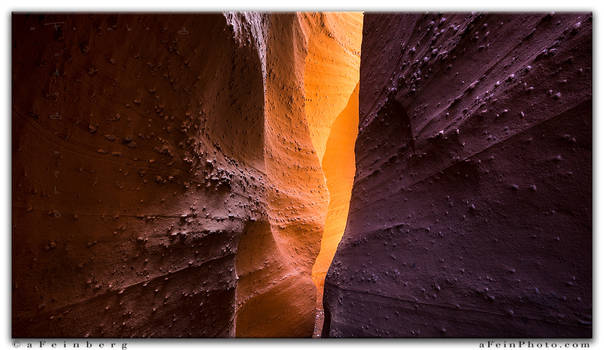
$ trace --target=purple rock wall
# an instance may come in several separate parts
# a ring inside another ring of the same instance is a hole
[[[356,172],[347,227],[325,281],[325,337],[592,337],[592,15],[588,14],[365,14],[361,62],[359,134],[356,145]]]

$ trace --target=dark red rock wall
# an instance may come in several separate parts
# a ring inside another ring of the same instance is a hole
[[[592,333],[592,22],[591,14],[365,14],[361,60],[359,134],[356,145],[356,173],[346,231],[327,275],[324,302],[326,317],[323,335],[334,337],[590,337]]]
[[[236,284],[235,257],[239,235],[254,219],[262,217],[261,186],[256,165],[262,157],[263,88],[259,57],[251,46],[239,46],[221,13],[198,16],[178,15],[13,15],[13,214],[13,337],[233,336]],[[246,118],[239,117],[244,109]]]

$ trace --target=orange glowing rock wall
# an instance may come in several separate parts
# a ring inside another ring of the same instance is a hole
[[[338,243],[344,231],[351,189],[354,176],[354,143],[356,139],[358,120],[358,90],[363,13],[301,13],[300,18],[308,45],[304,72],[305,110],[313,146],[321,163],[329,193],[329,205],[321,247],[321,251],[313,268],[313,280],[319,291],[318,300],[320,305],[324,278]]]
[[[310,104],[308,71],[331,72],[342,62],[327,60],[311,69],[307,55],[318,54],[313,45],[331,45],[328,38],[341,44],[346,36],[336,28],[359,25],[355,16],[284,14],[231,13],[199,15],[67,15],[12,15],[13,152],[12,321],[14,337],[162,337],[311,336],[315,314],[315,289],[310,273],[319,249],[329,203],[328,185],[321,164],[328,160],[330,127],[347,104],[358,79],[340,78],[348,84],[346,89],[328,95],[329,121],[320,120],[319,106]],[[333,74],[334,78],[353,75],[348,67],[346,73]]]
[[[249,249],[250,254],[257,256],[253,265],[245,264],[245,270],[253,267],[254,271],[247,273],[238,270],[240,281],[237,300],[238,304],[236,335],[242,337],[275,336],[309,336],[314,328],[314,300],[315,290],[310,277],[311,268],[318,251],[328,198],[327,192],[319,162],[312,145],[304,111],[304,96],[303,81],[305,41],[295,14],[286,14],[267,17],[266,60],[265,122],[264,129],[265,150],[266,192],[269,233],[262,232],[267,243],[260,246],[254,236],[245,241],[252,245]],[[247,245],[241,245],[241,249],[247,249]]]
[[[326,151],[327,143],[333,123],[347,105],[351,95],[359,80],[360,55],[362,36],[363,13],[313,13],[301,15],[302,26],[308,39],[308,50],[304,80],[306,95],[306,101],[305,108],[312,141],[318,157],[322,161]]]

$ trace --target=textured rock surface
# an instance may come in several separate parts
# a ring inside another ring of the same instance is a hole
[[[335,337],[357,336],[448,337],[591,337],[592,302],[592,190],[592,19],[590,14],[529,14],[525,15],[477,14],[365,14],[361,58],[359,132],[355,150],[356,173],[346,230],[325,281],[325,335]]]
[[[310,273],[319,249],[329,198],[321,163],[314,148],[312,135],[329,133],[329,125],[322,125],[319,133],[306,112],[305,63],[314,32],[307,23],[324,27],[347,24],[345,20],[301,14],[232,13],[200,15],[14,15],[12,32],[13,140],[13,250],[13,337],[100,337],[311,336],[315,315],[315,289]],[[339,97],[344,108],[349,96]]]

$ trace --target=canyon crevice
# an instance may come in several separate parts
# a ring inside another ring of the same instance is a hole
[[[192,14],[12,14],[12,337],[308,337],[321,332],[326,337],[591,337],[592,331],[592,15],[583,13],[470,14],[466,13],[269,13],[243,12]]]

